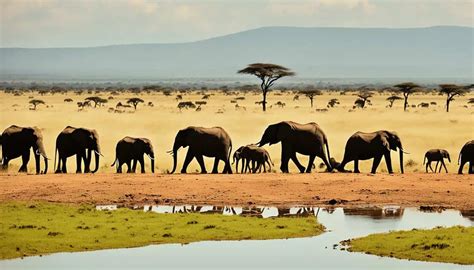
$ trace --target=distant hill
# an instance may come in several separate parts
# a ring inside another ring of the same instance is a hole
[[[231,77],[243,77],[236,74],[237,70],[252,62],[269,62],[284,65],[294,70],[299,77],[311,77],[315,78],[342,77],[388,78],[393,77],[416,78],[422,77],[429,78],[446,77],[473,78],[473,47],[474,27],[439,26],[438,27],[399,29],[373,28],[312,28],[290,27],[266,27],[195,42],[171,44],[152,44],[118,45],[84,48],[40,48],[36,49],[8,48],[0,48],[0,80],[19,79],[145,79],[206,77],[210,78]]]

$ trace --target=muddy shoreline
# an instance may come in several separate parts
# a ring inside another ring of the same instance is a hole
[[[127,206],[153,204],[231,205],[236,206],[261,205],[286,206],[304,205],[311,206],[322,206],[333,205],[343,207],[374,206],[396,205],[406,207],[435,206],[465,210],[474,208],[474,175],[412,173],[391,175],[385,174],[346,174],[334,173],[288,174],[272,174],[245,175],[235,174],[231,175],[193,174],[182,175],[150,174],[77,174],[55,175],[0,174],[0,202],[13,201],[42,201],[68,203],[115,204]]]

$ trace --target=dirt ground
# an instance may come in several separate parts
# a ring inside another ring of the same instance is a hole
[[[128,175],[124,174],[93,174],[42,175],[4,174],[0,175],[0,202],[15,200],[28,201],[39,200],[53,202],[133,205],[156,204],[195,204],[218,205],[283,205],[287,206],[302,205],[327,205],[329,200],[336,199],[339,206],[393,205],[408,206],[422,206],[426,205],[462,209],[474,209],[474,175],[411,173],[390,175],[381,173],[376,175],[364,174],[319,173],[307,174],[271,174],[253,175],[211,175],[189,174],[185,175],[147,174]]]

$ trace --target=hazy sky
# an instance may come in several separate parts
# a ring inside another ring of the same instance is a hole
[[[389,27],[396,28],[441,25],[452,25],[473,26],[474,0],[360,0],[266,1],[250,0],[196,1],[122,0],[0,0],[0,47],[76,47],[139,43],[163,43],[192,41],[265,26],[300,26],[317,27],[330,26],[353,27]]]

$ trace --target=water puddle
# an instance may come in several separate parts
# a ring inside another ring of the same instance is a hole
[[[182,245],[177,244],[155,245],[137,248],[105,250],[74,253],[61,253],[40,257],[29,257],[22,259],[0,261],[0,269],[70,269],[72,264],[82,269],[161,269],[165,268],[194,269],[198,268],[207,269],[260,269],[264,268],[297,269],[447,269],[472,269],[472,266],[465,266],[450,264],[421,262],[379,257],[360,253],[351,253],[339,250],[336,244],[346,239],[395,230],[427,229],[439,226],[474,226],[474,210],[462,211],[443,209],[428,209],[404,208],[396,206],[359,208],[331,208],[301,207],[283,208],[259,206],[251,207],[213,206],[205,205],[201,206],[183,205],[170,206],[160,205],[146,205],[135,209],[160,213],[195,213],[252,216],[262,218],[276,218],[284,216],[317,216],[319,222],[327,228],[327,232],[316,237],[278,240],[214,241],[207,241]],[[96,208],[101,210],[112,211],[118,207],[101,205]]]

